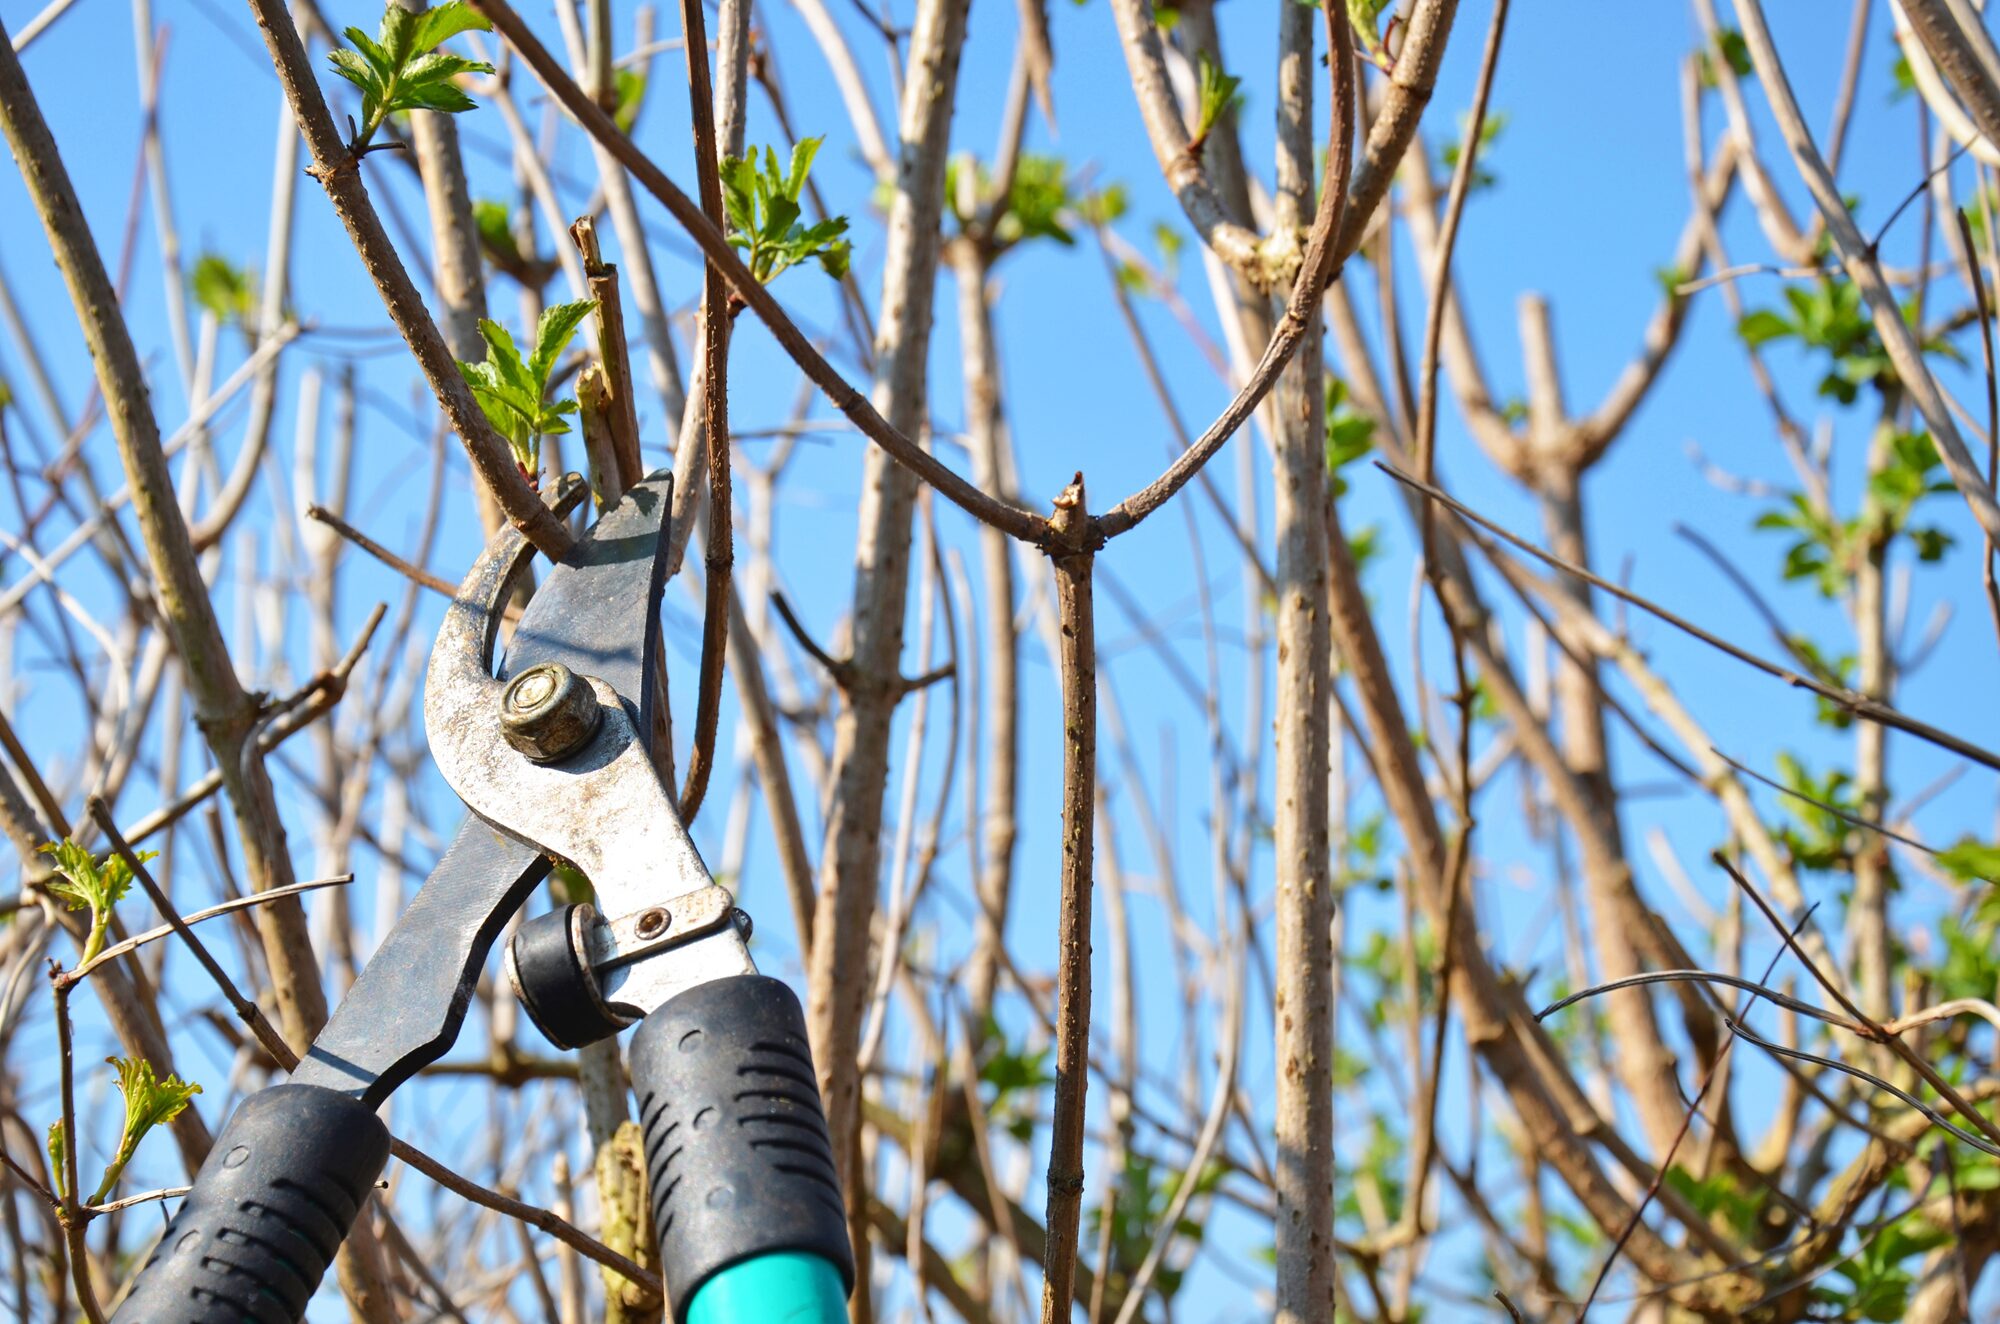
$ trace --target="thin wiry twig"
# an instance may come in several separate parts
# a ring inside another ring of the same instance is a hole
[[[1973,1107],[1955,1087],[1925,1058],[1862,1011],[1797,942],[1796,934],[1786,930],[1766,899],[1719,850],[1710,856],[1758,907],[1769,923],[1784,936],[1786,946],[1797,954],[1813,977],[1842,1008],[1845,1012],[1862,1026],[1861,1032],[1872,1040],[1884,1043],[1919,1075],[1962,1116],[1973,1123],[1993,1141],[2000,1142],[2000,1126]]]
[[[374,558],[416,584],[448,597],[456,596],[457,585],[402,558],[348,522],[319,504],[313,503],[306,506],[306,518],[324,524]]]
[[[1775,1055],[1809,1063],[1851,1076],[1892,1095],[1961,1141],[1996,1157],[2000,1157],[2000,1146],[1971,1133],[1953,1123],[1939,1111],[1891,1083],[1860,1068],[1836,1059],[1777,1044],[1762,1038],[1733,1018],[1725,1017],[1725,1022],[1732,1032]]]
[[[1973,287],[1975,308],[1978,312],[1987,409],[1988,465],[1987,479],[1989,488],[2000,482],[2000,378],[1996,378],[1996,356],[1991,311],[1979,254],[1975,246],[1969,219],[1963,207],[1953,214],[1966,255],[1966,268]],[[2000,585],[1994,571],[1995,541],[1991,535],[1982,533],[1981,576],[1996,634],[2000,636]]]
[[[352,872],[326,878],[302,881],[288,886],[229,900],[184,916],[184,922],[190,925],[215,917],[257,905],[327,887],[347,885],[355,881]],[[64,978],[72,982],[82,980],[102,966],[145,945],[178,932],[174,924],[163,924],[105,948],[88,962],[65,974]]]
[[[1751,768],[1722,751],[1711,746],[1709,751],[1740,773],[1783,794],[1790,796],[1857,827],[1870,831],[1930,855],[1937,856],[1941,853],[1919,840],[1900,833],[1879,823],[1857,815],[1783,784]]]
[[[1993,769],[2000,770],[2000,755],[1861,694],[1794,672],[1732,643],[1636,593],[1538,547],[1471,509],[1440,489],[1378,460],[1374,466],[1395,480],[1549,566],[1573,575],[1728,655],[1790,685],[1810,691],[1858,717],[1908,733]]]
[[[1579,1307],[1576,1317],[1577,1324],[1582,1324],[1627,1241],[1640,1223],[1646,1209],[1657,1195],[1672,1167],[1674,1156],[1685,1139],[1711,1088],[1721,1075],[1729,1050],[1740,1027],[1734,1019],[1725,1015],[1726,1036],[1706,1070],[1695,1095],[1685,1110],[1680,1127],[1666,1151],[1657,1161],[1655,1175],[1601,1264],[1588,1294]],[[1765,971],[1764,982],[1768,981],[1784,953],[1782,949],[1772,957]],[[1793,928],[1794,934],[1810,920],[1814,908],[1808,908]]]

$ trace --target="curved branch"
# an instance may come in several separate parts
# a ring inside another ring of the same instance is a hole
[[[1272,274],[1264,269],[1260,238],[1255,232],[1231,218],[1230,210],[1206,169],[1184,121],[1170,83],[1161,36],[1153,16],[1151,0],[1112,0],[1111,6],[1146,133],[1164,177],[1201,239],[1220,259],[1261,287],[1272,284]]]
[[[1976,520],[1989,537],[2000,539],[2000,507],[1952,418],[1943,393],[1924,360],[1914,332],[1906,322],[1868,241],[1862,236],[1806,126],[1768,30],[1759,0],[1740,0],[1737,7],[1747,46],[1774,116],[1797,167],[1820,210],[1850,279],[1859,287],[1872,313],[1874,325],[1897,375],[1935,440],[1939,454]]]
[[[1284,313],[1251,376],[1216,421],[1157,478],[1091,522],[1094,541],[1100,544],[1134,527],[1186,485],[1259,406],[1317,316],[1323,291],[1344,258],[1335,242],[1348,212],[1356,108],[1350,27],[1329,9],[1327,14],[1333,106],[1326,174],[1305,255]]]
[[[355,159],[334,122],[297,29],[281,0],[251,0],[252,9],[314,160],[310,173],[321,182],[393,321],[409,345],[452,428],[462,439],[473,465],[514,526],[551,560],[559,559],[571,545],[570,535],[526,482],[510,452],[472,396],[372,204]]]
[[[2000,60],[1991,37],[1974,14],[1970,27],[1960,23],[1952,5],[1941,0],[1903,0],[1891,5],[1899,44],[1907,59],[1919,93],[1953,139],[1988,166],[2000,166]],[[1938,79],[1941,70],[1949,89]]]
[[[721,230],[709,222],[695,203],[613,123],[566,72],[505,0],[470,0],[536,75],[575,123],[619,161],[666,209],[769,330],[781,348],[844,416],[897,462],[975,518],[1039,547],[1048,545],[1048,527],[1045,518],[987,494],[944,465],[881,415],[869,400],[834,368],[740,259]],[[255,0],[266,6],[275,0]]]

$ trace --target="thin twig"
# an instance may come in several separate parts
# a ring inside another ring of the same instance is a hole
[[[730,613],[733,555],[731,477],[727,374],[731,338],[727,287],[722,273],[712,261],[704,266],[701,312],[703,429],[709,482],[704,563],[705,597],[694,733],[678,807],[682,821],[692,823],[704,799],[714,763]],[[726,228],[718,166],[714,98],[711,89],[705,21],[701,0],[683,0],[682,7],[698,191],[703,215],[718,231]]]
[[[306,507],[305,514],[308,519],[324,524],[386,566],[420,586],[449,597],[456,596],[457,585],[404,559],[321,505],[313,502]]]
[[[1082,1165],[1092,978],[1090,948],[1093,883],[1097,681],[1088,514],[1081,472],[1056,500],[1052,526],[1068,549],[1052,558],[1058,601],[1063,728],[1061,895],[1058,923],[1056,1074],[1047,1178],[1047,1252],[1045,1261],[1041,1324],[1065,1324],[1072,1316],[1084,1170]]]
[[[303,881],[283,888],[232,899],[195,912],[185,917],[185,923],[191,925],[218,916],[279,899],[333,886],[342,886],[354,882],[354,874],[348,873],[326,878]],[[65,974],[64,978],[70,982],[79,982],[104,965],[145,945],[178,932],[173,924],[163,924],[105,948],[90,961]]]
[[[1685,1110],[1679,1131],[1656,1163],[1656,1174],[1620,1232],[1599,1268],[1589,1292],[1579,1307],[1576,1317],[1577,1324],[1582,1324],[1622,1250],[1673,1167],[1673,1159],[1685,1139],[1711,1088],[1721,1076],[1730,1048],[1741,1028],[1737,1019],[1725,1016],[1726,1035],[1704,1073],[1695,1095]],[[1767,983],[1785,953],[1783,948],[1771,957],[1761,982]],[[1791,937],[1810,920],[1813,911],[1809,907],[1793,928]],[[1754,994],[1744,1011],[1755,1002]]]
[[[1796,673],[1731,643],[1642,596],[1536,546],[1462,504],[1442,490],[1378,460],[1376,466],[1392,478],[1551,567],[1576,576],[1722,652],[1794,687],[1805,689],[1862,718],[1906,732],[1986,766],[2000,771],[2000,755],[1907,715],[1867,696]]]

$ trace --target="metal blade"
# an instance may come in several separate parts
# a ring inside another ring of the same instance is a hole
[[[340,1003],[291,1079],[341,1091],[376,1106],[413,1074],[448,1051],[462,1027],[476,982],[505,923],[551,869],[547,856],[499,834],[475,816],[468,814],[456,838]]]
[[[468,815],[449,848],[325,1026],[292,1078],[347,1093],[376,1106],[413,1074],[448,1051],[460,1031],[478,978],[502,929],[551,868],[544,846],[496,830],[476,814]],[[636,487],[583,538],[534,595],[511,640],[501,677],[548,660],[603,679],[637,702],[644,730],[650,730],[653,687],[646,681],[658,663],[657,610],[663,584],[661,518],[670,504],[671,474],[663,471]],[[451,672],[475,689],[502,685],[492,677],[494,643],[510,588],[533,551],[511,528],[497,534],[468,574],[442,626],[434,659],[449,658]],[[558,494],[557,510],[571,509],[582,494],[581,485]]]

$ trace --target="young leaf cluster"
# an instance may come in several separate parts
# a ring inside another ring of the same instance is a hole
[[[1242,107],[1241,77],[1229,75],[1205,51],[1198,54],[1197,62],[1197,125],[1186,150],[1190,156],[1199,157],[1208,137],[1226,114]]]
[[[620,132],[629,136],[634,128],[643,103],[647,88],[647,76],[635,69],[619,68],[614,71],[615,105],[611,116]]]
[[[1478,144],[1479,156],[1467,185],[1468,194],[1492,188],[1498,183],[1498,177],[1483,164],[1490,159],[1490,151],[1508,124],[1507,112],[1495,110],[1488,113],[1481,123]],[[1461,118],[1461,136],[1446,142],[1439,149],[1441,172],[1449,174],[1456,170],[1463,151],[1463,134],[1469,126],[1469,121]]]
[[[1817,871],[1846,870],[1851,867],[1853,830],[1848,819],[1862,814],[1849,773],[1837,768],[1817,776],[1791,753],[1780,752],[1777,759],[1781,782],[1794,794],[1785,798],[1786,812],[1794,822],[1780,827],[1776,835],[1800,867]]]
[[[1052,1044],[1033,1049],[1011,1043],[996,1020],[989,1015],[983,1026],[982,1042],[978,1051],[978,1077],[991,1091],[986,1106],[992,1121],[1023,1144],[1032,1140],[1037,1120],[1035,1101],[1040,1091],[1056,1082],[1051,1066]]]
[[[385,7],[376,38],[371,39],[361,28],[347,27],[344,32],[354,49],[336,49],[329,55],[336,72],[360,89],[363,100],[363,125],[352,137],[349,146],[356,155],[364,154],[381,124],[391,115],[420,109],[457,114],[476,106],[455,81],[468,73],[493,73],[492,65],[436,49],[445,41],[468,30],[490,31],[490,22],[460,0],[449,0],[418,14],[391,0]]]
[[[184,1111],[193,1095],[202,1093],[201,1086],[170,1074],[163,1080],[159,1079],[151,1063],[138,1057],[130,1060],[113,1057],[106,1061],[116,1069],[118,1086],[124,1101],[124,1118],[119,1143],[96,1191],[86,1203],[96,1205],[104,1202],[147,1133],[156,1126],[170,1122]]]
[[[101,952],[113,909],[128,892],[134,876],[123,857],[113,853],[97,861],[90,852],[67,837],[61,841],[41,845],[40,852],[52,856],[57,877],[47,885],[49,892],[66,900],[71,911],[88,910],[91,916],[90,927],[78,965],[86,965]],[[158,852],[138,852],[141,864],[157,857]]]
[[[1907,1262],[1956,1241],[1950,1228],[1928,1221],[1919,1209],[1893,1221],[1879,1235],[1866,1239],[1850,1257],[1833,1266],[1832,1276],[1813,1288],[1812,1297],[1825,1313],[1821,1317],[1893,1324],[1906,1318],[1916,1278]],[[1846,1279],[1845,1287],[1833,1279]]]
[[[1874,505],[1867,515],[1844,520],[1829,518],[1801,493],[1790,493],[1785,504],[1758,517],[1755,528],[1784,531],[1794,536],[1785,553],[1783,575],[1787,580],[1810,579],[1824,597],[1835,598],[1845,592],[1861,556],[1899,536],[1908,536],[1921,563],[1940,561],[1955,540],[1941,528],[1912,522],[1917,503],[1926,496],[1955,491],[1952,482],[1938,475],[1942,462],[1929,433],[1897,433],[1890,440],[1888,456],[1868,481]]]
[[[219,323],[249,327],[254,323],[258,305],[258,285],[255,273],[215,253],[205,253],[197,261],[189,279],[190,288],[197,305],[214,316]]]
[[[1069,223],[1079,218],[1090,224],[1095,216],[1114,218],[1124,210],[1122,189],[1114,199],[1090,192],[1073,199],[1067,163],[1056,157],[1026,152],[1018,160],[1007,203],[994,226],[993,241],[996,251],[1003,251],[1028,240],[1045,238],[1067,247],[1076,243]],[[975,219],[961,208],[961,171],[966,159],[954,156],[946,164],[945,196],[949,210],[962,227]],[[983,165],[972,164],[976,196],[984,200],[992,191],[991,177]]]
[[[490,423],[507,441],[525,477],[534,484],[539,471],[539,450],[542,437],[570,432],[566,416],[578,412],[574,399],[548,400],[550,380],[558,359],[584,320],[597,308],[594,299],[555,304],[545,309],[536,328],[533,347],[525,361],[508,330],[485,318],[478,325],[487,346],[486,360],[477,364],[461,362],[457,366]]]
[[[1129,1279],[1142,1266],[1187,1175],[1185,1171],[1168,1168],[1136,1150],[1129,1150],[1109,1201],[1111,1267]],[[1151,1286],[1164,1301],[1171,1301],[1183,1284],[1184,1270],[1174,1266],[1190,1257],[1172,1254],[1157,1264]],[[1206,1225],[1185,1211],[1171,1230],[1174,1237],[1198,1248],[1204,1239]],[[1228,1170],[1212,1161],[1196,1177],[1194,1196],[1211,1195]],[[1092,1242],[1100,1242],[1104,1234],[1105,1205],[1095,1205],[1084,1215],[1087,1234]]]
[[[1844,405],[1855,403],[1862,386],[1873,385],[1886,392],[1898,385],[1894,370],[1877,334],[1858,287],[1851,282],[1823,278],[1812,286],[1793,285],[1783,292],[1789,310],[1755,309],[1745,314],[1738,323],[1738,336],[1752,349],[1790,338],[1827,356],[1830,361],[1817,392]],[[1924,344],[1922,349],[1958,360],[1958,351],[1946,341],[1934,339]],[[1914,310],[1905,308],[1905,320],[1914,320]]]
[[[824,139],[807,137],[794,145],[788,166],[781,171],[775,150],[768,146],[743,158],[726,157],[718,167],[730,229],[729,243],[745,252],[747,265],[760,283],[767,284],[789,267],[815,260],[829,276],[839,279],[847,272],[850,255],[846,217],[836,216],[808,226],[802,223],[801,198],[812,163]]]

